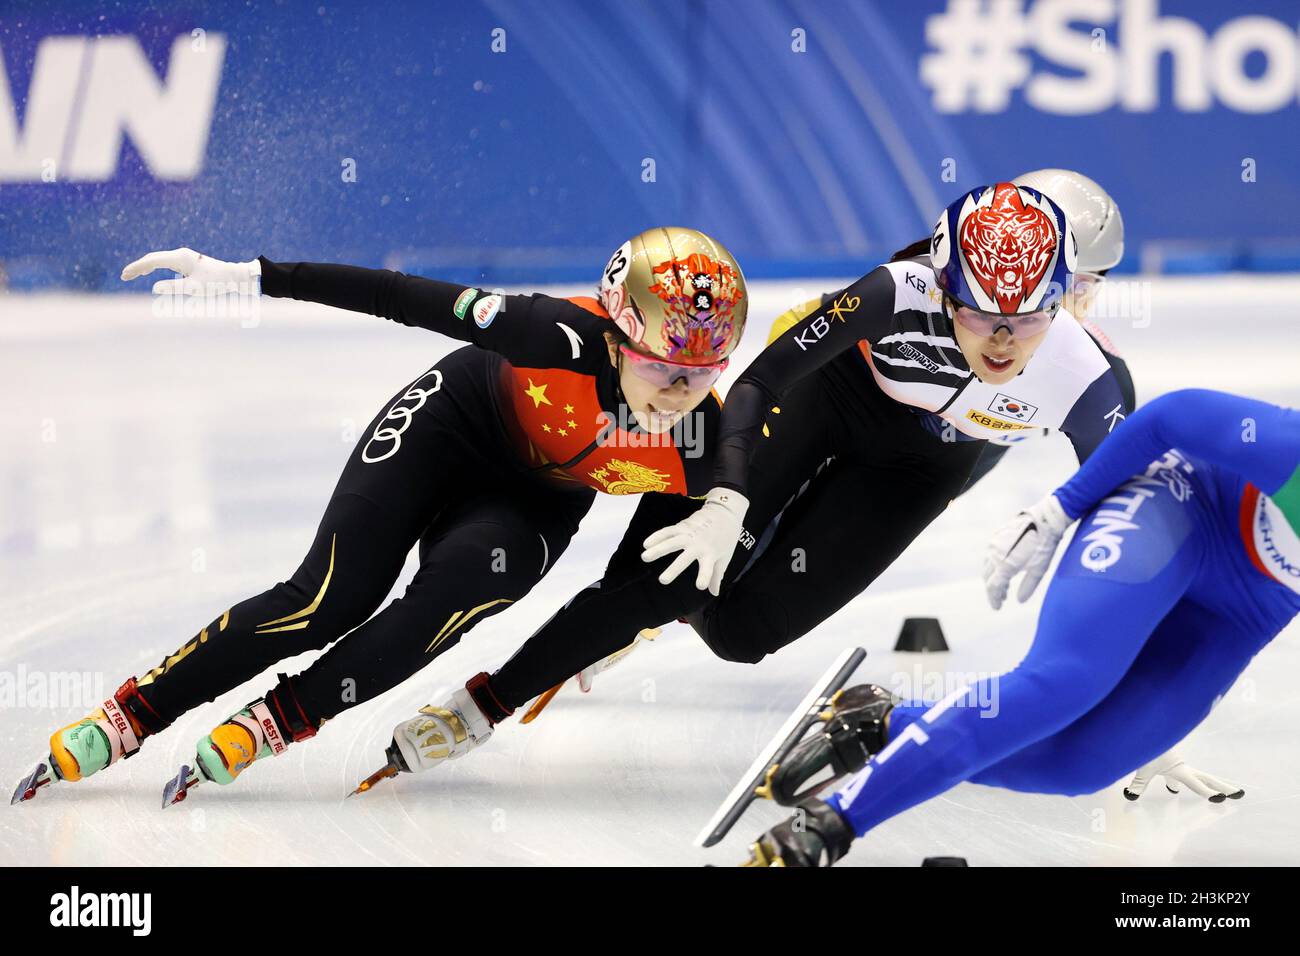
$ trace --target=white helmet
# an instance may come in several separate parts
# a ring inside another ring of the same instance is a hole
[[[1059,205],[1068,218],[1078,244],[1077,271],[1100,273],[1116,266],[1123,256],[1124,228],[1120,211],[1111,196],[1094,180],[1078,172],[1062,169],[1042,169],[1022,174],[1014,179],[1014,183],[1039,190]]]

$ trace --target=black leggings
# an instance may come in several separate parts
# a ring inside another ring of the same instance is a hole
[[[752,664],[807,633],[868,587],[947,506],[966,483],[984,442],[945,441],[922,428],[914,414],[879,391],[856,355],[848,355],[803,380],[783,396],[768,417],[767,431],[751,462],[746,532],[729,566],[718,598],[695,588],[695,567],[688,568],[668,587],[654,579],[676,556],[670,555],[649,566],[640,563],[641,540],[651,532],[684,516],[682,503],[645,501],[599,587],[584,591],[550,620],[490,679],[494,694],[508,708],[515,708],[584,667],[627,645],[639,630],[686,618],[719,658]],[[698,503],[685,502],[685,514]]]
[[[452,354],[400,392],[376,416],[350,456],[304,560],[289,579],[230,608],[138,682],[151,729],[160,729],[190,708],[213,699],[285,658],[325,647],[347,635],[289,683],[302,719],[314,728],[341,711],[379,695],[418,671],[479,623],[528,593],[564,552],[595,492],[550,489],[479,450],[491,439],[493,409],[484,404],[485,353],[466,348]],[[400,573],[406,556],[418,541],[420,565],[404,593],[375,615]]]
[[[755,558],[731,566],[720,597],[710,600],[688,619],[717,656],[734,662],[755,663],[816,627],[867,588],[946,507],[964,486],[984,443],[943,440],[920,427],[913,413],[880,392],[872,383],[851,380],[852,365],[845,359],[820,376],[822,386],[783,396],[781,415],[769,419],[770,440],[755,451],[750,479],[767,485],[790,464],[781,430],[800,430],[819,417],[831,417],[832,460],[814,474],[767,528]],[[767,518],[761,511],[749,527]]]

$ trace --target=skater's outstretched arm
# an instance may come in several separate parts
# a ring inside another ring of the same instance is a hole
[[[1173,447],[1239,475],[1272,497],[1291,482],[1300,485],[1296,472],[1300,462],[1300,412],[1257,400],[1206,389],[1185,389],[1162,395],[1134,413],[1116,435],[1108,441],[1055,494],[1068,518],[1076,519]]]
[[[199,296],[232,294],[263,295],[315,302],[351,311],[379,316],[401,324],[428,329],[500,353],[517,365],[591,372],[609,361],[599,334],[615,328],[592,299],[590,306],[542,295],[508,295],[393,271],[345,265],[301,262],[280,264],[262,257],[249,262],[229,263],[184,248],[151,253],[125,266],[121,278],[128,281],[162,268],[178,272],[181,278],[158,281],[153,292]]]
[[[516,363],[537,367],[580,367],[585,363],[597,367],[608,361],[603,343],[590,340],[614,326],[606,319],[567,300],[538,295],[509,295],[394,271],[333,264],[305,263],[276,263],[260,257],[262,294],[316,302],[358,312],[379,316],[404,325],[430,330],[498,352]],[[589,347],[575,347],[573,335]],[[566,333],[560,323],[567,325],[574,335]]]
[[[745,371],[727,394],[714,477],[714,485],[745,493],[749,461],[769,409],[784,391],[863,339],[875,340],[889,333],[895,312],[895,278],[888,268],[880,266],[834,296],[824,298],[822,304],[774,340]]]
[[[457,312],[458,299],[468,291],[465,286],[384,269],[370,269],[350,265],[304,262],[278,263],[259,256],[261,268],[261,289],[264,295],[315,302],[351,311],[378,316],[404,325],[432,330],[460,340],[473,341],[476,324],[465,302]],[[490,331],[495,322],[494,316],[486,331]]]
[[[1105,441],[1069,481],[999,529],[987,549],[982,571],[990,603],[997,609],[1004,602],[1011,580],[1024,571],[1017,596],[1025,602],[1044,576],[1059,543],[1070,524],[1113,493],[1133,475],[1142,473],[1174,448],[1245,478],[1292,515],[1300,508],[1300,414],[1296,410],[1216,391],[1190,388],[1162,395],[1133,414],[1121,430]]]

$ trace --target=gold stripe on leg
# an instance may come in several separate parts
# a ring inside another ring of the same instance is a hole
[[[287,616],[257,625],[257,633],[270,633],[276,631],[301,629],[306,627],[309,622],[303,622],[300,627],[284,628],[272,628],[266,631],[262,630],[276,624],[280,624],[308,616],[316,610],[322,602],[331,581],[335,558],[335,549],[337,534],[332,536],[330,562],[322,586],[312,602],[304,608]]]

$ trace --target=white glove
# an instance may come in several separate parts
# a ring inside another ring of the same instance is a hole
[[[159,269],[168,269],[181,274],[181,278],[159,280],[151,287],[154,295],[181,294],[189,296],[209,297],[234,293],[255,295],[260,293],[261,261],[232,263],[210,258],[187,248],[152,252],[128,264],[121,273],[121,280],[129,281]]]
[[[996,532],[988,544],[982,570],[989,602],[994,609],[999,609],[1005,600],[1011,580],[1023,570],[1024,574],[1018,593],[1018,599],[1022,604],[1029,598],[1046,572],[1065,531],[1073,521],[1067,517],[1055,494],[1050,494],[1029,509],[1021,512]]]
[[[1239,799],[1244,796],[1244,790],[1239,785],[1198,770],[1186,764],[1177,752],[1171,751],[1139,768],[1129,786],[1124,789],[1124,796],[1131,801],[1137,800],[1155,776],[1164,776],[1166,788],[1172,793],[1179,793],[1184,784],[1195,793],[1215,803],[1220,803],[1227,799]]]
[[[696,587],[702,590],[706,588],[717,597],[721,581],[743,529],[743,522],[749,503],[746,497],[731,489],[715,487],[707,495],[704,504],[698,511],[676,524],[659,530],[647,537],[643,543],[642,561],[650,562],[676,551],[682,552],[659,577],[660,584],[668,585],[693,562],[698,562],[699,568],[696,577]]]
[[[594,676],[605,671],[618,664],[632,652],[640,643],[654,640],[661,632],[660,628],[655,627],[641,630],[629,645],[611,654],[594,664],[580,670],[576,676],[576,680],[582,693],[589,693],[593,684]]]

